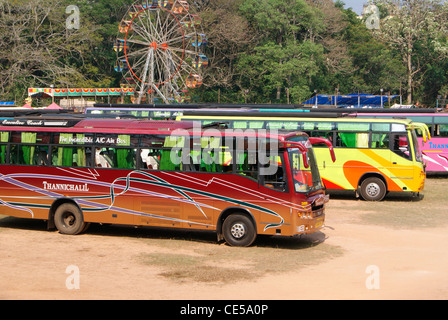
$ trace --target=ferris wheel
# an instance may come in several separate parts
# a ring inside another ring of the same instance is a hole
[[[207,43],[207,38],[202,30],[201,20],[187,1],[173,0],[145,0],[135,2],[128,10],[125,16],[120,23],[118,36],[114,44],[114,49],[117,53],[117,61],[114,69],[124,75],[120,86],[135,89],[134,102],[138,104],[148,99],[161,98],[165,103],[176,102],[185,102],[188,98],[188,89],[196,88],[202,85],[202,72],[209,62],[207,56],[203,53]]]

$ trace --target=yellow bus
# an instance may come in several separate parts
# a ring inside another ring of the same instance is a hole
[[[425,166],[420,146],[417,139],[416,130],[423,131],[425,141],[431,138],[427,126],[421,123],[415,123],[407,119],[361,119],[349,116],[320,117],[307,115],[287,115],[247,112],[244,116],[240,116],[226,112],[212,113],[191,112],[178,117],[177,120],[187,120],[200,121],[203,125],[220,122],[226,127],[234,129],[243,129],[248,128],[257,129],[301,131],[306,132],[311,137],[322,137],[331,141],[335,150],[336,158],[335,163],[330,159],[328,151],[318,145],[314,146],[320,174],[328,190],[354,190],[356,196],[368,201],[382,201],[389,191],[410,192],[418,195],[423,190],[426,177]]]

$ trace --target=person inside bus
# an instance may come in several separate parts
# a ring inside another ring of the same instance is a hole
[[[103,153],[101,148],[96,148],[95,159],[96,167],[108,168],[112,167],[111,166],[104,153]]]
[[[149,149],[142,149],[140,155],[143,163],[145,163],[147,169],[158,170],[159,166],[159,162],[156,156],[151,154],[151,150]]]

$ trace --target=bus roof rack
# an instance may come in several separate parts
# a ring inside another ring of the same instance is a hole
[[[252,110],[240,114],[236,114],[230,110],[203,111],[197,110],[187,110],[183,112],[183,116],[226,116],[239,117],[237,116],[246,117],[279,117],[302,118],[337,118],[346,117],[352,114],[350,113],[315,113],[305,112],[301,113],[295,112],[286,112],[282,111],[278,112],[271,112],[269,111],[265,112],[256,110]]]
[[[436,113],[439,111],[434,108],[429,108],[407,109],[402,109],[380,108],[343,108],[321,109],[313,108],[309,111],[313,113],[326,112],[334,112],[357,113],[398,113],[402,114],[421,113]]]
[[[94,104],[94,108],[119,108],[142,109],[154,108],[161,109],[159,108],[186,109],[200,109],[204,108],[215,109],[236,109],[240,108],[245,109],[300,109],[302,108],[308,110],[302,106],[304,105],[299,105],[287,104],[283,105],[275,104],[216,104],[212,103],[192,104],[111,104],[98,103]]]

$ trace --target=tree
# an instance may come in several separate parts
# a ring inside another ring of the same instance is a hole
[[[257,102],[279,101],[286,102],[286,95],[281,93],[288,89],[291,100],[298,103],[310,94],[312,78],[319,72],[319,66],[323,61],[323,46],[315,41],[322,28],[322,18],[318,9],[309,5],[303,0],[244,0],[239,9],[261,37],[254,48],[241,55],[237,65],[241,75],[240,82],[241,88],[248,88],[255,96]]]
[[[423,80],[423,76],[427,70],[427,66],[447,57],[448,49],[446,39],[448,33],[447,26],[446,6],[442,6],[442,1],[438,0],[378,0],[373,2],[379,6],[381,10],[385,11],[389,14],[386,18],[381,20],[380,29],[374,32],[375,37],[386,43],[399,54],[406,69],[407,77],[407,101],[410,105],[413,100],[413,91]]]
[[[112,6],[108,10],[104,10],[111,1],[76,1],[80,11],[80,19],[79,28],[68,29],[66,21],[69,17],[65,9],[73,2],[68,0],[0,0],[0,70],[2,74],[0,78],[0,95],[2,99],[21,100],[26,95],[28,87],[48,87],[52,85],[59,87],[108,87],[114,79],[113,68],[114,58],[111,35],[116,36],[118,23],[114,17]],[[122,2],[115,1],[118,8],[124,7]]]
[[[398,94],[401,84],[406,84],[406,70],[397,52],[390,48],[387,44],[375,38],[370,30],[366,27],[366,23],[362,20],[351,10],[344,10],[347,22],[347,26],[344,32],[348,53],[352,60],[353,67],[351,76],[347,77],[349,82],[356,91],[372,93],[379,93],[380,89],[384,89],[385,92],[393,92]]]

